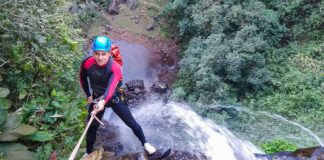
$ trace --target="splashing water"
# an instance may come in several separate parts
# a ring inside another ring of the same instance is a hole
[[[313,137],[314,137],[314,139],[320,144],[318,145],[324,146],[323,143],[318,136],[314,134],[311,130],[295,122],[291,121],[290,121],[287,119],[279,115],[271,113],[265,112],[259,112],[262,113],[273,118],[274,118],[280,119],[286,122],[301,128],[303,130]]]
[[[216,160],[222,159],[231,160],[240,159],[251,160],[256,159],[253,153],[263,153],[249,142],[244,142],[233,135],[229,130],[222,126],[218,126],[208,119],[203,119],[193,111],[186,105],[172,102],[167,104],[164,104],[160,102],[153,102],[133,111],[133,115],[142,127],[146,136],[147,141],[159,148],[165,148],[170,147],[174,149],[189,151],[198,155],[206,155],[207,159]],[[126,126],[121,121],[117,116],[112,116],[109,121],[112,122],[120,127],[121,141],[124,146],[124,150],[133,151],[141,150],[142,148],[139,142],[130,129]]]
[[[174,149],[189,151],[193,153],[206,155],[210,159],[224,160],[239,159],[256,159],[253,153],[263,153],[252,144],[252,143],[238,139],[226,128],[228,128],[237,135],[244,138],[258,143],[279,137],[283,137],[301,145],[298,147],[305,147],[305,141],[312,141],[310,138],[317,140],[309,146],[317,144],[323,145],[321,139],[309,129],[295,122],[290,121],[282,116],[266,112],[253,112],[245,108],[234,106],[209,106],[206,108],[231,108],[236,110],[229,117],[227,112],[221,113],[217,113],[219,119],[212,119],[222,126],[217,125],[210,120],[204,119],[191,110],[190,107],[184,104],[173,103],[165,104],[158,102],[153,102],[133,111],[133,115],[142,127],[146,136],[147,141],[151,143],[158,148],[165,148],[170,147]],[[132,79],[143,79],[146,85],[150,86],[157,77],[155,71],[151,70],[148,61],[151,52],[143,46],[122,41],[113,41],[119,46],[123,56],[124,64],[123,70],[125,82]],[[140,143],[129,128],[115,115],[111,117],[106,115],[112,110],[108,110],[104,118],[120,127],[120,140],[124,146],[124,151],[129,152],[142,151],[142,147]]]
[[[220,105],[216,106],[209,106],[204,109],[210,109],[215,110],[215,113],[223,109],[228,109],[225,111],[221,111],[221,114],[232,112],[231,110],[238,111],[233,114],[236,117],[227,118],[227,122],[223,122],[228,126],[231,126],[234,120],[232,119],[239,119],[239,123],[243,123],[241,117],[245,117],[244,124],[241,125],[244,131],[244,132],[253,133],[253,135],[249,134],[250,138],[246,139],[253,140],[252,136],[256,136],[259,143],[265,141],[260,139],[265,139],[267,140],[272,139],[283,138],[287,140],[291,139],[290,140],[295,143],[301,145],[298,147],[308,147],[316,145],[320,145],[323,146],[323,142],[322,142],[320,137],[319,137],[309,129],[296,122],[291,121],[277,114],[261,111],[252,111],[246,108],[234,106],[222,106]],[[244,115],[239,115],[243,112],[248,114],[248,116]],[[239,136],[241,131],[236,130]],[[257,133],[257,131],[261,131],[266,130],[263,132]],[[312,143],[307,145],[306,146],[306,142]],[[259,136],[256,134],[261,134],[262,138]],[[248,126],[244,127],[243,125]]]

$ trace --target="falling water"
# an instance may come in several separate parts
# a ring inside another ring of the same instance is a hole
[[[235,116],[229,118],[225,118],[226,120],[219,118],[225,121],[227,121],[222,123],[227,126],[231,126],[232,121],[239,121],[236,123],[241,123],[241,129],[245,132],[251,133],[247,139],[254,141],[252,137],[256,136],[259,143],[265,140],[278,139],[276,138],[290,140],[301,147],[308,147],[316,145],[320,145],[323,146],[323,143],[320,137],[319,137],[308,128],[297,123],[289,120],[277,114],[261,111],[252,111],[246,108],[239,107],[235,106],[223,106],[219,105],[217,106],[209,106],[204,109],[210,109],[214,110],[214,113],[221,115],[229,113],[234,110],[237,112],[231,113]],[[239,135],[243,133],[235,128],[231,128]],[[243,115],[239,113],[245,113],[248,115]],[[240,118],[243,117],[244,121]],[[221,109],[226,109],[225,111]],[[261,134],[262,138],[261,136],[257,134]]]
[[[295,129],[292,129],[281,122],[283,121],[299,127],[309,135],[298,136],[302,133],[297,136],[290,136],[296,141],[310,136],[315,138],[317,142],[323,146],[321,140],[313,132],[297,123],[288,120],[278,115],[263,112],[255,113],[240,107],[218,106],[209,108],[234,108],[237,112],[232,116],[227,117],[230,121],[224,121],[223,117],[228,115],[219,114],[222,124],[216,120],[221,126],[217,125],[210,120],[201,117],[191,110],[188,105],[171,102],[167,104],[160,102],[152,102],[142,106],[138,109],[132,111],[135,118],[141,125],[145,133],[147,140],[158,148],[169,148],[188,151],[193,153],[206,155],[208,159],[227,160],[256,159],[253,153],[263,153],[250,142],[239,139],[232,134],[227,128],[244,138],[244,139],[261,141],[265,139],[275,138],[276,134],[280,130],[284,130],[284,134],[288,134],[286,130],[288,127],[290,132],[299,132]],[[127,43],[123,41],[114,41],[120,48],[123,58],[124,63],[123,70],[123,76],[124,82],[134,79],[140,79],[144,80],[146,86],[150,86],[157,77],[154,71],[150,70],[148,62],[150,51],[141,45]],[[120,127],[120,140],[124,147],[125,152],[143,151],[140,143],[129,128],[115,115],[110,116],[112,110],[106,110],[105,115],[105,119]],[[280,123],[272,121],[268,121],[264,116],[281,121]],[[240,112],[244,112],[248,114],[240,117]],[[279,128],[274,128],[280,125],[284,125]],[[242,117],[245,118],[243,123]]]
[[[154,71],[150,67],[148,62],[150,57],[150,50],[141,45],[137,44],[131,44],[124,41],[119,40],[115,40],[112,42],[118,46],[122,55],[123,63],[123,82],[127,82],[131,80],[140,79],[138,80],[143,80],[146,86],[151,86],[153,82],[157,80],[157,76]]]
[[[318,145],[324,146],[323,143],[318,136],[314,134],[311,130],[295,122],[291,121],[290,121],[287,119],[279,115],[271,113],[265,112],[259,112],[266,115],[270,117],[280,119],[286,122],[296,126],[299,127],[306,132],[311,136],[315,138],[314,139],[320,144]]]
[[[253,153],[263,153],[250,143],[241,140],[234,136],[229,130],[222,126],[217,125],[208,119],[204,119],[191,110],[190,107],[184,104],[174,103],[163,104],[162,102],[155,102],[143,106],[139,109],[134,110],[133,114],[135,118],[141,125],[149,142],[159,148],[169,148],[188,151],[193,153],[206,155],[208,159],[215,160],[223,159],[229,160],[242,159],[251,160],[256,159]],[[142,149],[139,142],[128,127],[123,124],[118,117],[114,115],[108,121],[112,122],[116,125],[120,126],[121,141],[124,145],[124,149],[131,152],[138,151]]]
[[[182,104],[172,103],[165,105],[159,102],[143,105],[140,109],[132,111],[135,118],[141,125],[145,133],[147,140],[158,148],[168,148],[189,151],[198,155],[202,154],[206,155],[209,159],[224,159],[228,160],[241,159],[255,159],[253,152],[254,153],[261,153],[258,149],[249,142],[245,142],[237,138],[229,131],[225,127],[216,125],[211,121],[200,117],[187,106]],[[142,79],[147,87],[157,78],[155,72],[150,69],[148,61],[150,54],[148,49],[140,45],[132,44],[122,41],[114,40],[113,43],[119,46],[123,59],[123,81],[126,82],[133,79]],[[142,149],[141,144],[131,131],[116,115],[110,116],[112,110],[106,110],[104,118],[109,121],[119,126],[121,141],[124,147],[124,151],[127,152],[141,151]]]

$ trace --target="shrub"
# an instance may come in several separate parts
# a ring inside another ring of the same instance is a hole
[[[265,150],[265,153],[270,154],[286,151],[295,151],[297,149],[296,145],[295,145],[292,143],[288,142],[284,140],[277,139],[266,143],[264,143],[260,145],[264,152]]]

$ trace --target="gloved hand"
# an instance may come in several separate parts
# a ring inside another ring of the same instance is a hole
[[[105,101],[106,100],[101,100],[95,105],[93,106],[95,107],[91,113],[91,115],[96,115],[96,114],[104,109]]]

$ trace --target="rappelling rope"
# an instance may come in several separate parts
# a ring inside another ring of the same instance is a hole
[[[73,151],[70,156],[68,160],[74,160],[75,156],[76,156],[77,152],[79,149],[83,139],[87,132],[90,126],[94,119],[95,119],[102,125],[104,125],[104,123],[99,120],[96,116],[92,115],[83,133],[76,146],[75,146]]]

